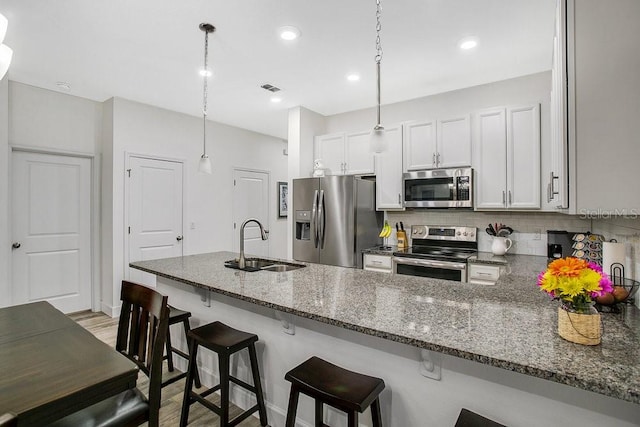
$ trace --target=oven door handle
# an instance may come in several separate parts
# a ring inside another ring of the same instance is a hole
[[[392,261],[396,264],[412,265],[414,266],[433,267],[454,270],[464,271],[467,267],[466,263],[447,262],[443,262],[432,260],[426,260],[410,258],[406,258],[394,257]]]

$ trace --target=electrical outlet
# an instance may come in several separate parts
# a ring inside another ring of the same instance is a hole
[[[541,229],[537,228],[533,230],[533,240],[541,240]]]

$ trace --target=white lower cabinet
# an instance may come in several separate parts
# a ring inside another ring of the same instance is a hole
[[[387,273],[392,273],[392,261],[390,255],[368,254],[363,254],[363,269],[365,270],[382,272]]]
[[[403,142],[402,127],[400,125],[391,127],[385,127],[388,149],[382,153],[375,154],[376,192],[376,210],[400,210],[404,209],[403,202],[403,184],[402,180],[403,166]]]
[[[474,161],[476,189],[475,209],[539,209],[541,197],[540,190],[540,108],[538,103],[534,105],[498,108],[480,111],[475,116]]]

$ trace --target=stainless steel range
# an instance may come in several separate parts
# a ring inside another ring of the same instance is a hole
[[[400,274],[444,279],[465,282],[467,281],[467,259],[477,253],[477,229],[473,227],[434,226],[414,225],[411,229],[411,247],[393,253],[393,270],[395,274]]]

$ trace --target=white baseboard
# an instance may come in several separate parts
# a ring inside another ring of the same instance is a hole
[[[113,318],[119,317],[120,315],[121,309],[121,305],[116,306],[112,306],[104,303],[103,301],[100,306],[100,311]]]

